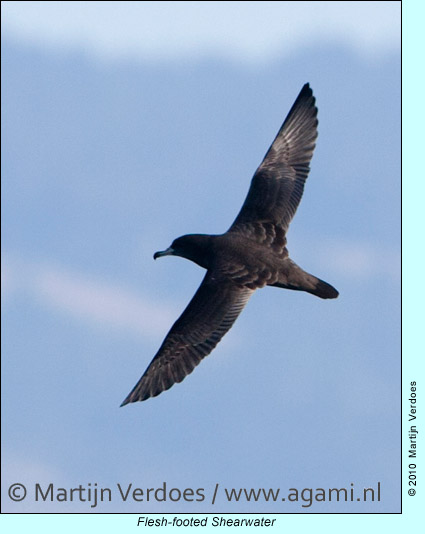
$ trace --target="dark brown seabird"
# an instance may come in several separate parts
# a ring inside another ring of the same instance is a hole
[[[203,281],[187,307],[168,333],[160,348],[142,377],[124,401],[121,406],[153,397],[168,389],[176,382],[180,382],[210,353],[233,324],[254,291],[267,285],[282,288],[305,291],[324,299],[336,298],[339,292],[327,283],[304,271],[290,259],[286,246],[286,232],[301,199],[317,136],[317,109],[312,91],[306,83],[302,89],[272,144],[254,175],[245,201],[237,217],[227,232],[221,235],[186,235],[175,239],[167,250],[154,253],[154,259],[168,255],[180,256],[190,260],[207,270]]]

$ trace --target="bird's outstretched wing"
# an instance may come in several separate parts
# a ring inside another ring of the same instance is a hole
[[[180,317],[174,324],[157,353],[142,377],[124,401],[121,406],[153,397],[170,388],[174,383],[182,381],[199,364],[201,360],[211,352],[224,335],[231,327],[248,300],[253,290],[239,286],[230,280],[221,278],[217,280],[212,272],[208,271],[194,296]]]
[[[305,182],[310,169],[309,165],[311,160],[317,136],[317,109],[312,91],[309,85],[305,83],[275,139],[253,177],[249,191],[244,203],[237,217],[229,230],[251,235],[261,241],[266,235],[269,242],[271,237],[267,234],[279,232],[282,239],[285,233],[302,197]]]

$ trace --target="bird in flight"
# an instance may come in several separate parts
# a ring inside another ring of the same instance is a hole
[[[154,259],[168,255],[180,256],[190,260],[207,270],[203,281],[187,307],[171,328],[154,358],[139,381],[121,405],[144,400],[158,395],[186,377],[210,353],[233,324],[255,290],[267,286],[304,291],[326,300],[338,297],[338,291],[329,284],[306,272],[290,259],[286,245],[286,232],[301,199],[308,174],[317,136],[317,109],[311,88],[305,83],[277,135],[253,177],[246,199],[239,213],[226,233],[219,235],[191,234],[176,238],[168,249],[154,254]]]

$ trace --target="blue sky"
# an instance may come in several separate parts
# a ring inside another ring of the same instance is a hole
[[[2,4],[4,94],[2,127],[4,131],[2,275],[4,416],[2,488],[18,480],[30,486],[36,481],[65,487],[96,482],[108,486],[121,481],[141,486],[204,487],[207,494],[216,482],[231,487],[303,487],[368,486],[380,479],[385,493],[381,503],[317,503],[310,508],[220,502],[220,511],[398,511],[399,502],[399,233],[400,145],[399,6],[397,2],[232,3],[110,3],[6,2]],[[338,301],[327,302],[302,294],[268,288],[255,294],[230,333],[190,377],[158,398],[119,410],[118,406],[141,375],[172,324],[192,296],[204,273],[195,265],[178,258],[152,259],[153,251],[165,249],[176,236],[190,232],[225,232],[242,204],[251,177],[304,82],[310,81],[319,107],[319,138],[304,196],[290,229],[287,246],[296,262],[341,290]],[[2,494],[6,511],[90,511],[85,503],[12,503]],[[146,503],[146,511],[219,511],[210,504]],[[140,511],[140,505],[114,501],[98,511]]]

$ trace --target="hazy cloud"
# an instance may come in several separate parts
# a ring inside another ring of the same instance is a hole
[[[262,61],[288,55],[297,47],[328,42],[345,44],[366,55],[379,54],[400,47],[400,2],[351,1],[245,2],[160,2],[92,2],[9,2],[2,2],[2,30],[18,38],[44,45],[83,48],[103,58],[132,57],[151,60],[219,56],[245,61]]]
[[[401,267],[401,256],[400,251],[376,246],[369,243],[332,240],[323,244],[321,247],[316,250],[316,256],[320,262],[327,266],[328,269],[332,269],[341,276],[350,277],[356,279],[368,279],[378,277],[382,277],[396,281],[400,281]]]
[[[117,284],[112,284],[86,274],[73,272],[57,265],[32,262],[25,262],[10,258],[5,258],[2,263],[2,281],[3,295],[6,299],[20,293],[56,310],[89,322],[117,329],[131,331],[142,336],[156,336],[163,333],[170,327],[177,316],[177,312],[172,306],[149,299],[132,292],[130,288],[124,288]]]

